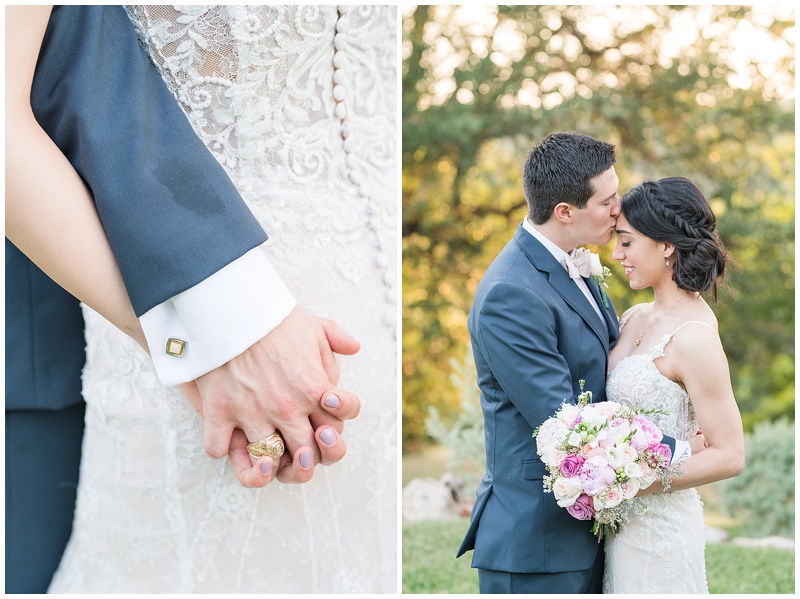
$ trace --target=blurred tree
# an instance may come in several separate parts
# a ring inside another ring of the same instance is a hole
[[[554,130],[579,131],[616,144],[621,192],[645,179],[681,175],[696,181],[718,214],[721,235],[737,264],[729,270],[728,287],[716,309],[736,391],[748,429],[755,420],[794,414],[794,13],[759,6],[534,6],[474,7],[412,6],[404,14],[402,102],[403,118],[403,448],[425,439],[424,421],[430,405],[444,415],[459,409],[458,390],[449,380],[451,359],[464,360],[469,342],[466,320],[475,287],[489,263],[510,238],[527,211],[521,188],[521,166],[532,143]],[[610,292],[620,313],[632,304],[652,299],[647,292],[632,293],[617,264],[611,264],[611,246],[598,249],[617,276],[610,278]]]

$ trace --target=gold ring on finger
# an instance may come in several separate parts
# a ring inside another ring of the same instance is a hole
[[[284,442],[279,432],[277,431],[267,437],[259,441],[247,444],[247,450],[253,457],[258,458],[265,455],[271,457],[274,461],[282,456],[284,452]]]

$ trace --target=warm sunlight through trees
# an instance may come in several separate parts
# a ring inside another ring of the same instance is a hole
[[[452,360],[463,361],[470,346],[466,320],[475,287],[490,262],[512,235],[527,210],[521,188],[521,166],[533,142],[556,130],[579,131],[616,144],[621,193],[647,178],[681,175],[696,181],[718,213],[721,237],[735,260],[716,311],[733,378],[734,389],[748,428],[757,420],[794,415],[794,13],[774,7],[672,6],[625,7],[571,6],[456,7],[420,6],[405,10],[403,54],[403,435],[406,449],[425,439],[424,422],[429,405],[451,415],[459,408],[459,392],[450,379]],[[651,300],[647,292],[631,292],[608,247],[599,248],[604,261],[614,271],[609,290],[620,313],[634,303]]]

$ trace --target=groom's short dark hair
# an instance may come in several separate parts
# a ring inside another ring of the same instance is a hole
[[[523,172],[523,189],[528,205],[528,216],[534,224],[543,224],[550,218],[556,205],[565,202],[583,209],[594,192],[589,180],[612,167],[616,160],[614,145],[581,134],[566,132],[559,132],[548,135],[532,148],[527,157]]]

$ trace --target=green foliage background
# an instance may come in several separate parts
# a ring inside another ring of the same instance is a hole
[[[452,382],[453,364],[465,363],[470,342],[465,322],[475,288],[492,259],[511,237],[526,213],[520,174],[525,155],[535,141],[555,130],[579,131],[616,144],[621,193],[645,179],[679,175],[693,179],[711,201],[719,220],[718,231],[736,263],[726,273],[727,286],[715,307],[737,397],[748,431],[761,419],[794,418],[794,77],[793,12],[767,6],[535,6],[486,7],[478,19],[464,7],[422,6],[404,8],[403,20],[403,417],[404,451],[426,442],[425,419],[433,406],[444,420],[459,413],[461,390]],[[613,272],[608,289],[620,313],[633,304],[652,300],[649,291],[631,292],[619,265],[610,259],[611,247],[594,248]],[[697,38],[680,48],[673,40],[696,27]],[[755,49],[742,59],[742,38]]]
[[[738,477],[721,481],[723,504],[726,510],[741,522],[741,532],[750,536],[785,535],[790,536],[794,534],[795,524],[795,494],[794,475],[795,465],[794,442],[794,424],[782,419],[777,421],[758,423],[745,439],[747,460],[747,467]]]

